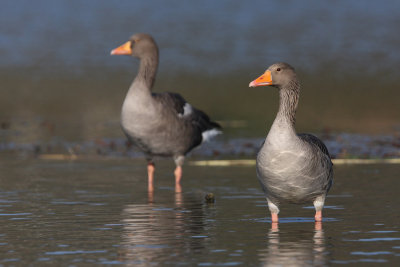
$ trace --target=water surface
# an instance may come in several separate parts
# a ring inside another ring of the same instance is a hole
[[[271,229],[266,203],[255,177],[254,167],[201,167],[185,165],[182,192],[175,193],[172,161],[159,161],[157,167],[154,194],[147,194],[145,166],[144,161],[127,159],[70,161],[19,160],[12,158],[2,158],[0,165],[0,264],[7,265],[49,264],[54,265],[106,264],[147,266],[151,264],[213,266],[270,266],[278,264],[289,266],[349,264],[363,265],[369,263],[396,266],[400,261],[400,252],[398,180],[399,165],[335,166],[335,183],[325,205],[322,229],[313,222],[314,209],[310,205],[289,205],[282,208],[279,230]],[[216,203],[205,203],[204,197],[209,191],[216,195]]]

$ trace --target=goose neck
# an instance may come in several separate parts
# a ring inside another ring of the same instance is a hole
[[[279,88],[279,95],[280,99],[279,108],[276,118],[279,121],[287,124],[293,128],[295,124],[295,120],[296,110],[298,105],[300,89],[298,82],[293,81],[286,86]]]
[[[158,57],[157,52],[156,54],[147,56],[141,58],[139,70],[137,75],[134,81],[134,84],[138,84],[143,85],[140,87],[144,87],[150,91],[153,86],[158,66]]]

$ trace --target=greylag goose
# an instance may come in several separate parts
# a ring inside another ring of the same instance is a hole
[[[264,86],[275,86],[279,91],[280,100],[278,112],[269,132],[257,156],[256,165],[258,179],[265,193],[271,215],[272,223],[278,223],[279,203],[286,202],[296,203],[313,202],[316,211],[314,219],[318,222],[322,221],[322,211],[327,193],[333,182],[333,165],[327,148],[321,140],[310,134],[296,134],[295,127],[295,115],[298,103],[300,91],[300,84],[293,67],[286,63],[277,63],[270,66],[261,76],[250,83],[249,87]]]
[[[121,118],[121,123],[123,131],[131,142],[145,153],[148,164],[148,176],[149,190],[153,190],[153,183],[155,167],[153,160],[153,156],[173,157],[176,167],[174,172],[176,185],[179,185],[182,177],[182,166],[186,154],[194,148],[202,143],[202,141],[219,133],[220,125],[212,120],[203,112],[193,107],[179,94],[166,92],[162,93],[151,93],[157,71],[159,56],[157,44],[149,34],[140,33],[132,36],[129,41],[111,51],[111,55],[130,55],[140,59],[140,65],[138,74],[130,86],[122,107]]]

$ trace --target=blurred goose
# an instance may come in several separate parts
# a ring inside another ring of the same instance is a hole
[[[264,74],[250,83],[249,87],[264,86],[273,86],[279,89],[280,102],[278,112],[265,141],[257,156],[257,162],[256,166],[258,178],[265,193],[271,215],[272,222],[278,222],[279,206],[281,202],[301,203],[308,202],[313,202],[316,211],[315,218],[317,222],[322,221],[322,214],[325,198],[333,182],[333,172],[331,159],[328,150],[322,141],[313,135],[309,134],[296,134],[295,127],[295,115],[298,103],[300,91],[300,84],[293,67],[286,63],[276,63],[269,67]]]
[[[210,120],[206,114],[187,103],[183,97],[175,93],[151,93],[157,71],[159,57],[157,45],[151,36],[147,34],[140,33],[132,36],[129,41],[111,51],[111,55],[130,55],[140,59],[140,67],[137,75],[130,87],[125,99],[122,107],[121,120],[122,128],[127,137],[131,141],[145,153],[148,164],[148,174],[149,190],[152,190],[155,167],[153,161],[153,156],[173,157],[176,165],[175,173],[175,180],[177,185],[180,183],[182,175],[182,166],[186,154],[194,148],[202,143],[202,141],[219,133],[220,125]]]

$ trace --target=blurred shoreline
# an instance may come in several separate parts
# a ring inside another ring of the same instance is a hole
[[[17,131],[27,135],[25,142],[46,140],[50,137],[61,137],[68,141],[83,141],[96,138],[108,137],[113,138],[122,136],[119,124],[120,110],[126,93],[136,73],[137,65],[128,70],[101,68],[88,69],[76,75],[68,71],[63,72],[58,69],[53,72],[19,68],[11,70],[0,69],[0,79],[2,83],[0,94],[0,123],[10,131]],[[369,79],[352,72],[340,75],[335,74],[329,70],[322,70],[316,73],[299,70],[299,74],[302,84],[302,89],[296,124],[297,132],[322,132],[395,135],[400,131],[400,106],[398,101],[400,94],[398,87],[400,79],[394,77],[383,80]],[[278,104],[278,94],[276,88],[249,88],[247,83],[263,71],[245,70],[223,74],[211,74],[184,72],[170,74],[160,71],[153,92],[171,91],[179,93],[194,106],[205,111],[214,119],[224,124],[224,133],[229,137],[260,137],[265,136],[276,115]],[[9,133],[8,141],[22,138]],[[46,125],[51,128],[49,133],[39,125]],[[370,75],[372,77],[383,77],[379,72]],[[38,139],[31,139],[32,134]],[[239,125],[232,125],[239,121]]]
[[[128,158],[145,158],[144,154],[131,144],[124,138],[99,138],[82,142],[67,142],[59,138],[46,142],[21,143],[11,142],[0,142],[0,158],[6,156],[11,156],[17,158],[34,158],[64,160],[73,159]],[[326,133],[319,136],[327,146],[331,156],[334,159],[391,159],[400,158],[400,136],[378,135],[364,135],[343,133],[339,134]],[[222,159],[232,159],[255,158],[260,146],[263,142],[265,138],[232,138],[228,139],[220,136],[214,140],[204,143],[189,154],[188,160],[205,159],[219,160]]]

